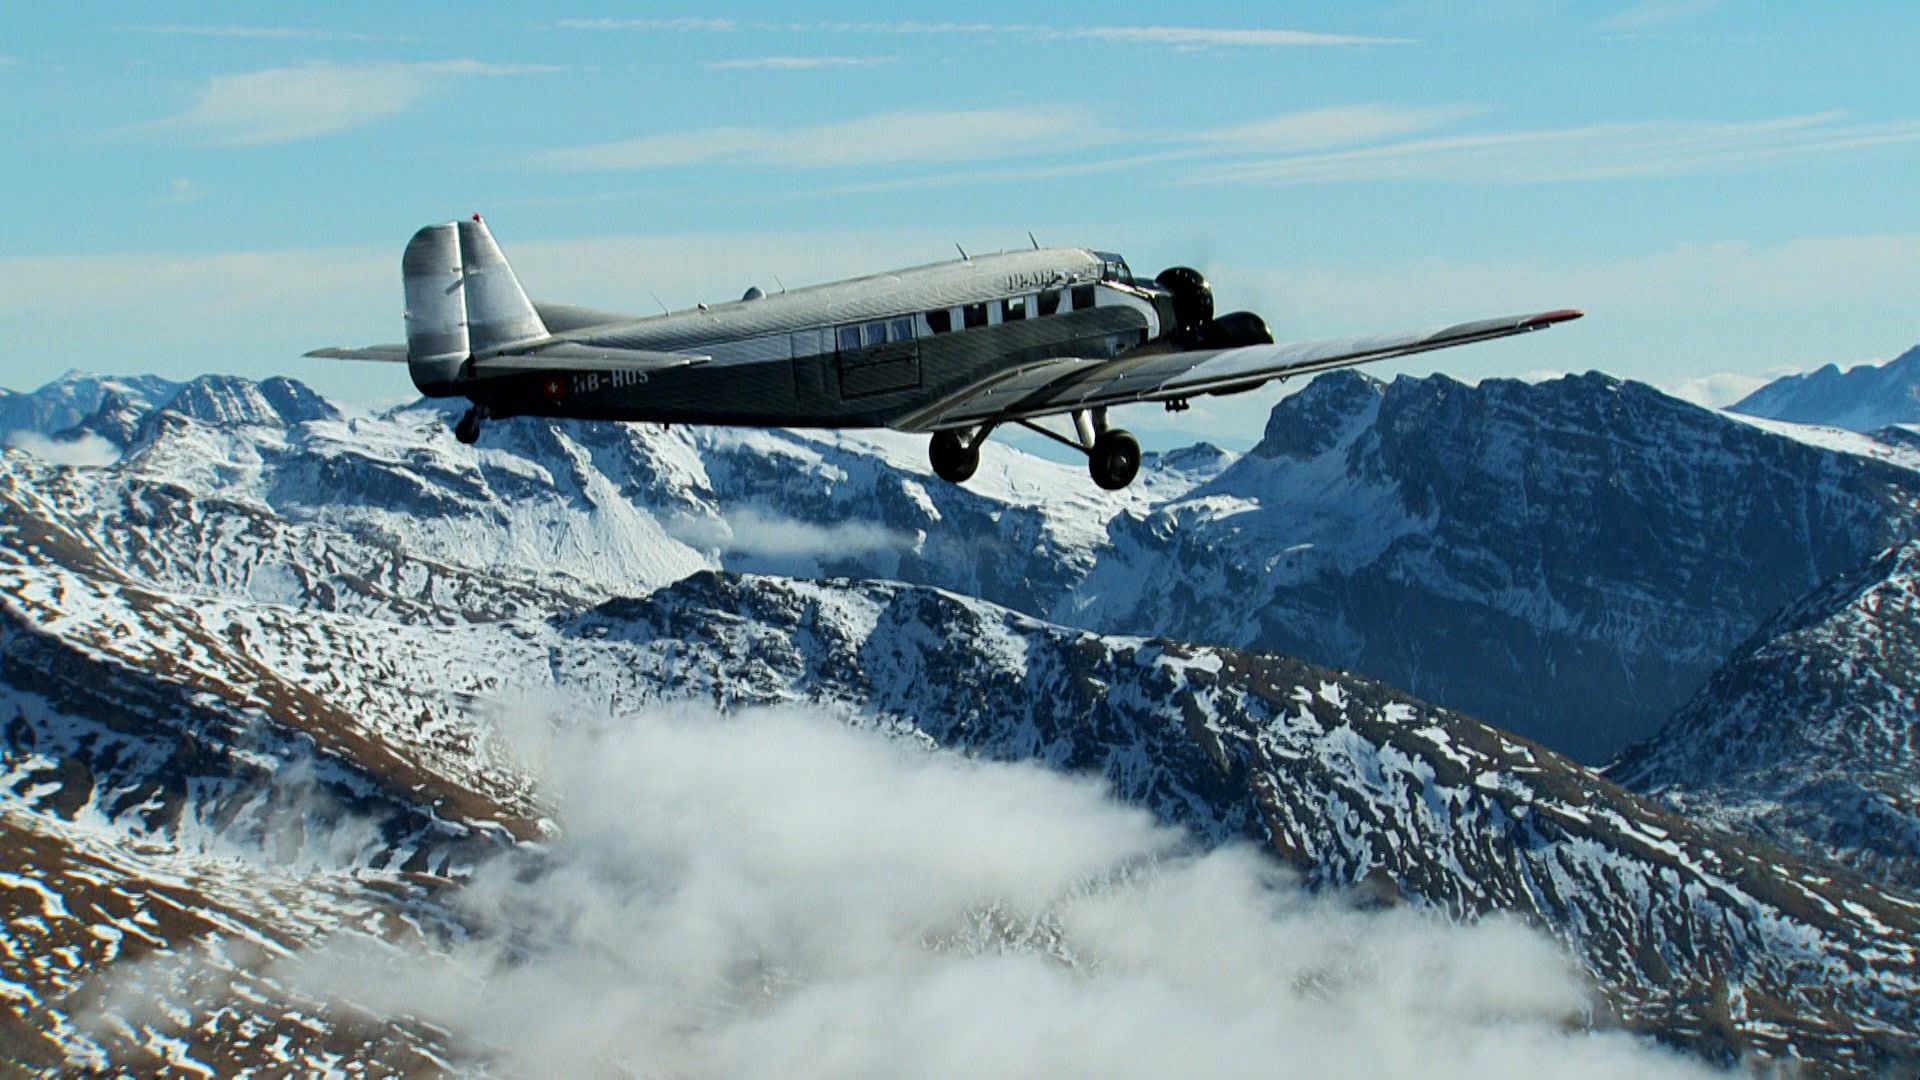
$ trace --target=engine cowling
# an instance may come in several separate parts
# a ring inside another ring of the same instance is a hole
[[[1230,313],[1204,323],[1194,337],[1196,347],[1206,349],[1222,349],[1274,343],[1274,339],[1263,318],[1253,312],[1242,311]]]
[[[1172,335],[1182,340],[1195,340],[1202,329],[1213,319],[1214,303],[1210,285],[1200,272],[1192,268],[1175,266],[1162,271],[1154,280],[1156,285],[1165,290],[1172,299],[1173,317]]]

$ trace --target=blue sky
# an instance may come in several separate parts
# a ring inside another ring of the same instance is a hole
[[[71,367],[107,371],[293,373],[338,396],[398,399],[409,390],[400,371],[299,360],[305,348],[399,339],[398,250],[416,226],[482,210],[534,295],[638,311],[735,296],[749,284],[802,283],[1027,242],[1114,247],[1144,271],[1186,262],[1206,270],[1223,305],[1260,310],[1283,339],[1402,328],[1545,307],[1582,306],[1591,317],[1551,333],[1413,360],[1381,372],[1443,370],[1465,379],[1595,368],[1693,391],[1743,387],[1770,371],[1887,358],[1920,341],[1920,28],[1910,4],[1786,5],[1701,1],[1407,3],[1356,5],[996,5],[945,16],[881,4],[645,8],[477,3],[430,8],[344,3],[309,12],[252,5],[14,5],[1,15],[0,326],[9,356],[0,385],[28,389]],[[1255,436],[1270,399],[1223,401],[1182,420],[1242,442]]]

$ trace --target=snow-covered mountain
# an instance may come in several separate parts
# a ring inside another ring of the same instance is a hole
[[[1263,442],[1215,479],[1146,513],[1114,518],[1109,549],[1054,617],[1084,625],[1276,650],[1371,674],[1596,763],[1656,728],[1771,613],[1912,531],[1920,477],[1898,464],[1756,428],[1632,383],[1594,374],[1535,384],[1496,379],[1471,387],[1440,376],[1383,383],[1349,371],[1323,377],[1275,407]]]
[[[1909,895],[1707,828],[1623,791],[1547,748],[1368,680],[1271,654],[1077,630],[925,584],[744,575],[741,562],[940,580],[1021,597],[1070,596],[1107,573],[1105,543],[1178,507],[1220,506],[1237,469],[1291,455],[1336,464],[1313,438],[1232,464],[1218,476],[1161,477],[1130,497],[1089,494],[1076,471],[1011,455],[988,458],[979,491],[921,483],[915,442],[537,423],[496,424],[476,451],[454,445],[434,410],[298,420],[225,406],[153,413],[121,463],[102,469],[55,468],[14,452],[0,458],[0,708],[10,880],[0,975],[12,987],[0,1035],[23,1061],[101,1054],[140,1067],[178,1055],[220,1068],[358,1054],[425,1071],[473,1052],[430,1025],[308,997],[283,971],[316,940],[355,926],[380,939],[433,938],[461,921],[457,882],[511,839],[547,836],[546,810],[483,722],[490,703],[559,698],[624,715],[653,702],[791,703],[970,755],[1098,775],[1125,799],[1213,844],[1247,839],[1323,886],[1346,886],[1454,916],[1517,912],[1566,942],[1626,1024],[1714,1057],[1798,1055],[1831,1072],[1920,1061],[1920,904]],[[103,1026],[98,995],[195,978],[222,989],[192,1015],[120,1010]],[[1868,466],[1772,448],[1752,456],[1840,490]],[[1740,461],[1766,434],[1737,426],[1726,455]],[[209,970],[163,962],[186,953],[211,956]],[[134,988],[90,975],[137,971]],[[879,534],[846,533],[848,519],[877,523]],[[1903,492],[1895,471],[1866,473]],[[1315,395],[1338,418],[1338,394]]]
[[[1872,432],[1891,425],[1920,423],[1920,346],[1882,365],[1863,364],[1844,371],[1832,363],[1810,373],[1780,377],[1730,406],[1732,411],[1778,420]]]
[[[186,386],[173,405],[136,416],[110,406],[93,422],[129,448],[128,470],[252,503],[282,520],[327,525],[474,570],[560,581],[583,599],[646,592],[697,569],[894,579],[948,588],[1067,625],[1274,650],[1375,675],[1597,763],[1655,729],[1772,612],[1911,532],[1920,454],[1863,436],[1726,416],[1600,376],[1469,387],[1440,378],[1380,383],[1349,373],[1321,379],[1276,407],[1265,440],[1244,457],[1202,446],[1152,457],[1134,489],[1113,495],[1091,488],[1080,470],[991,444],[979,476],[962,489],[929,478],[921,439],[885,433],[797,433],[529,422],[494,425],[475,449],[451,439],[444,410],[425,403],[376,416],[346,416],[293,383],[204,378]]]
[[[180,384],[154,376],[101,376],[72,371],[32,392],[24,393],[0,389],[0,444],[13,432],[24,431],[46,436],[54,436],[80,424],[100,411],[103,401],[116,395],[144,414],[171,399],[180,390]]]
[[[1920,933],[1920,907],[1842,874],[1801,875],[1792,860],[1661,812],[1542,747],[1370,682],[1273,655],[1093,635],[922,586],[699,573],[646,597],[582,603],[570,589],[500,582],[323,526],[284,522],[256,507],[113,471],[59,471],[10,454],[3,483],[8,807],[32,859],[41,926],[13,924],[0,971],[32,992],[12,1002],[20,1021],[70,1047],[164,1047],[229,1067],[250,1060],[288,1023],[259,1013],[259,999],[284,1002],[269,966],[187,1017],[100,1036],[70,1011],[91,965],[223,934],[249,936],[269,958],[299,955],[301,939],[411,911],[411,923],[458,919],[431,896],[503,838],[541,835],[540,809],[490,738],[473,703],[543,693],[600,702],[618,713],[660,700],[801,704],[975,755],[1103,776],[1118,794],[1212,843],[1250,839],[1322,884],[1358,887],[1463,917],[1508,910],[1541,921],[1574,949],[1626,1023],[1722,1058],[1751,1051],[1837,1061],[1868,1046],[1876,1062],[1912,1056],[1918,956],[1886,945]],[[149,936],[91,936],[99,918],[72,898],[105,875],[112,889],[104,910]],[[410,1053],[459,1054],[404,1020],[377,1020],[378,1037]],[[340,1009],[313,1002],[299,1047],[340,1043]],[[262,1035],[238,1050],[195,1028],[212,1014]],[[252,843],[267,852],[222,870],[206,862]],[[153,879],[176,913],[154,923]]]
[[[1626,751],[1607,771],[1610,776],[1701,819],[1791,845],[1815,858],[1832,858],[1908,888],[1920,887],[1920,542],[1909,542],[1789,607],[1764,626],[1655,737]]]

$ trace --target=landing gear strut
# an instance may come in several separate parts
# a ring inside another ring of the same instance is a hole
[[[1027,419],[1014,420],[1018,424],[1087,455],[1090,474],[1097,485],[1106,490],[1118,490],[1126,487],[1137,477],[1142,461],[1141,446],[1128,431],[1107,428],[1105,408],[1075,410],[1072,414],[1074,437],[1070,438]],[[990,424],[968,433],[952,430],[936,432],[930,441],[929,454],[935,474],[953,483],[962,483],[973,476],[979,464],[979,448],[991,430]]]
[[[456,424],[454,430],[457,440],[463,444],[470,445],[476,443],[480,435],[482,423],[489,415],[489,411],[482,406],[474,406],[468,410]]]

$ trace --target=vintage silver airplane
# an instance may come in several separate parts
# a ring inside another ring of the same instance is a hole
[[[1110,406],[1153,401],[1180,411],[1193,396],[1241,393],[1273,380],[1544,329],[1582,315],[1573,309],[1483,320],[1432,330],[1276,345],[1262,318],[1248,311],[1215,316],[1210,285],[1197,271],[1179,266],[1140,280],[1118,255],[1083,249],[1039,249],[980,256],[767,295],[753,288],[740,300],[647,318],[529,300],[482,218],[429,226],[415,234],[402,256],[407,344],[315,350],[314,357],[405,362],[419,391],[433,397],[466,397],[473,405],[454,428],[461,442],[474,443],[486,419],[528,415],[605,420],[791,427],[883,427],[929,434],[933,472],[956,484],[974,475],[982,443],[998,425],[1019,424],[1085,453],[1096,485],[1117,490],[1133,481],[1142,460],[1138,441],[1106,421]],[[1070,416],[1071,435],[1040,425],[1039,419]]]

